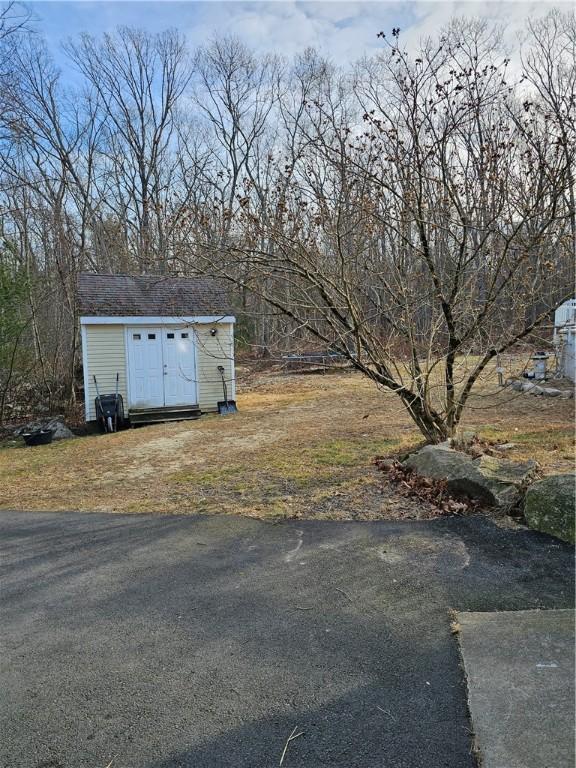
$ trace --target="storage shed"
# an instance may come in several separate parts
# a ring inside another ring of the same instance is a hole
[[[203,277],[194,278],[92,274],[80,274],[78,292],[82,348],[86,422],[95,421],[96,377],[100,394],[115,392],[117,372],[125,412],[132,423],[197,418],[201,412],[216,412],[218,401],[223,401],[222,366],[229,399],[235,399],[234,344],[234,315],[224,286],[219,280]]]

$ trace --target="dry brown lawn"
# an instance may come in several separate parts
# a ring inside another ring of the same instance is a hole
[[[263,517],[292,516],[344,518],[415,517],[429,513],[383,486],[383,476],[371,466],[372,457],[416,446],[422,439],[394,395],[378,390],[358,373],[340,372],[323,375],[251,374],[243,370],[238,398],[239,414],[227,417],[205,416],[198,421],[149,426],[110,435],[84,437],[35,448],[12,447],[0,451],[0,507],[8,509],[175,513],[229,513]],[[473,398],[463,429],[476,431],[485,438],[515,442],[516,448],[507,455],[511,458],[537,458],[545,474],[573,470],[573,401],[539,398],[507,392],[487,394]]]

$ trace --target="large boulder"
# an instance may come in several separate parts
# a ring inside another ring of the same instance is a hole
[[[526,521],[530,527],[549,534],[568,542],[575,543],[576,489],[576,474],[564,474],[550,476],[531,485],[526,493],[524,511]]]
[[[40,430],[50,429],[53,433],[53,440],[59,440],[71,438],[75,436],[73,432],[65,425],[63,416],[55,416],[38,419],[18,428],[14,432],[14,436],[18,437],[25,433]]]
[[[561,390],[555,388],[547,387],[543,389],[543,393],[545,396],[552,397],[558,397],[562,395]]]
[[[499,508],[504,512],[518,504],[524,488],[534,476],[538,465],[533,460],[519,463],[485,455],[478,458],[473,458],[465,453],[442,446],[428,445],[411,455],[403,464],[424,477],[447,480],[448,491],[456,495],[463,495],[478,500],[484,504]]]

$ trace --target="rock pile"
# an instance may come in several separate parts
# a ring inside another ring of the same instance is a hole
[[[484,455],[474,458],[466,453],[452,449],[445,445],[427,445],[407,458],[403,464],[423,476],[438,479],[446,479],[448,490],[452,493],[480,500],[483,504],[496,508],[504,513],[518,505],[522,497],[523,490],[536,475],[537,465],[535,461],[515,462],[488,455]]]
[[[574,389],[566,389],[562,390],[557,388],[544,386],[528,381],[510,379],[505,383],[514,391],[535,395],[550,397],[559,397],[563,399],[570,399],[574,397]]]
[[[454,495],[474,500],[484,506],[491,507],[496,513],[505,514],[513,510],[523,511],[526,523],[533,528],[571,543],[575,542],[576,492],[576,474],[555,475],[542,479],[537,479],[537,464],[533,461],[514,462],[497,456],[485,454],[477,456],[454,449],[448,442],[440,445],[427,445],[408,457],[402,464],[422,477],[444,482],[447,491]],[[507,448],[506,444],[496,448]]]
[[[13,433],[15,437],[20,437],[22,434],[42,430],[51,430],[53,433],[53,440],[61,440],[74,437],[74,433],[66,426],[63,416],[53,416],[38,419],[16,429]]]

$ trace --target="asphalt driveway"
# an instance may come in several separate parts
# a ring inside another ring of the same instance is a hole
[[[573,562],[570,548],[551,538],[530,532],[503,530],[480,518],[398,523],[287,522],[278,525],[231,517],[174,517],[0,512],[1,562],[0,764],[6,768],[104,768],[112,762],[111,768],[266,768],[278,765],[288,736],[298,728],[284,758],[284,768],[354,768],[470,768],[474,765],[464,683],[457,643],[450,629],[449,609],[483,611],[573,607]]]

